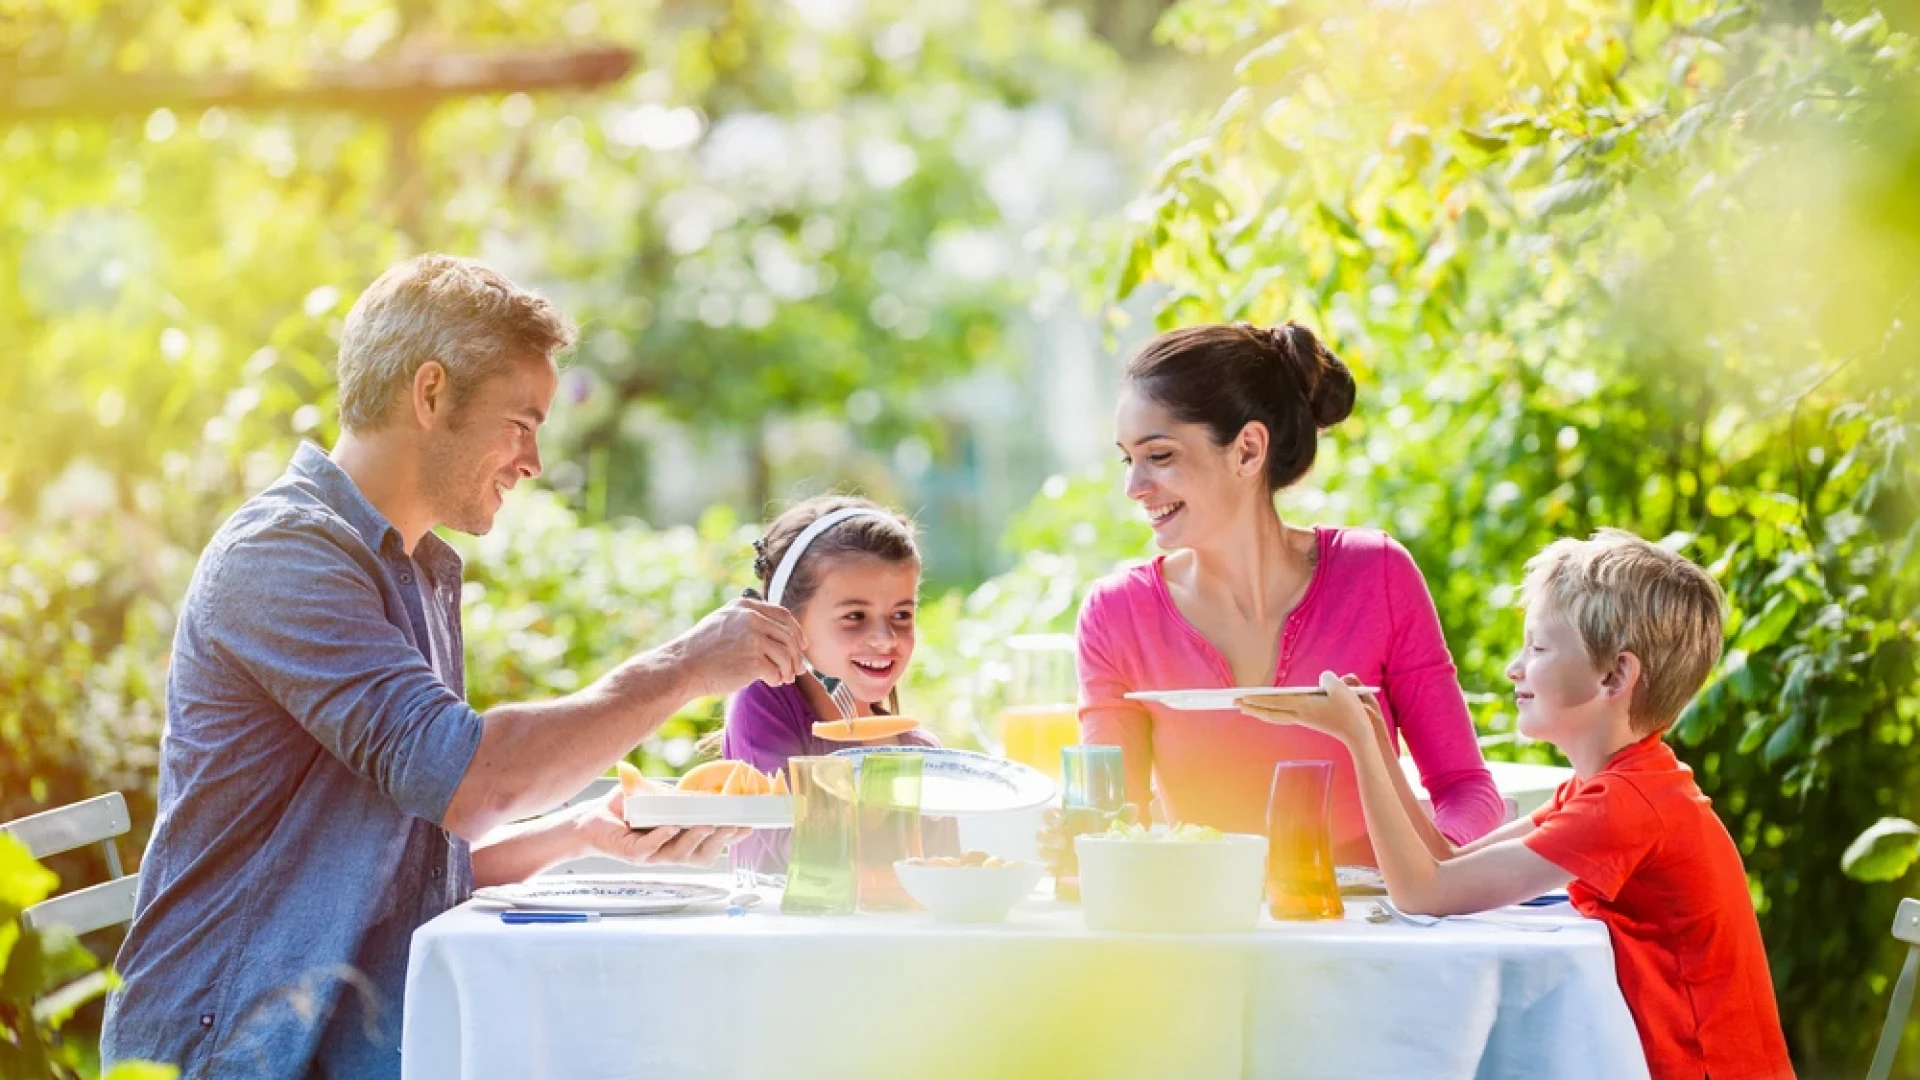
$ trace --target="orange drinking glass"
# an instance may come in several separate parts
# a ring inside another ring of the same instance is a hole
[[[1268,851],[1267,893],[1270,913],[1275,919],[1290,920],[1337,919],[1345,915],[1338,887],[1332,853],[1330,818],[1332,763],[1324,760],[1278,762],[1273,778],[1267,813]]]

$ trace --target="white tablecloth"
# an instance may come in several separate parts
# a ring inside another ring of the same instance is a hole
[[[404,1079],[770,1077],[783,1080],[932,1077],[1349,1078],[1503,1077],[1632,1080],[1647,1075],[1635,1029],[1619,991],[1606,930],[1561,908],[1504,912],[1501,916],[1559,922],[1558,933],[1531,933],[1460,921],[1429,929],[1365,923],[1355,901],[1344,923],[1264,923],[1254,933],[1228,936],[1116,935],[1087,932],[1076,908],[1030,899],[1005,925],[941,926],[923,914],[804,919],[757,907],[744,917],[713,914],[612,919],[585,925],[507,926],[490,907],[465,905],[427,924],[414,936],[405,1003]]]

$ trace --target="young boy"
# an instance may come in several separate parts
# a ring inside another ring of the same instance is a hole
[[[1763,947],[1738,850],[1691,776],[1661,737],[1704,681],[1720,654],[1724,629],[1721,590],[1705,572],[1679,556],[1619,530],[1603,530],[1589,541],[1559,540],[1527,564],[1524,648],[1505,673],[1515,686],[1520,732],[1559,747],[1576,770],[1546,807],[1455,850],[1418,810],[1378,713],[1331,673],[1321,676],[1326,697],[1274,698],[1275,707],[1246,707],[1256,718],[1314,726],[1340,739],[1354,756],[1368,828],[1391,899],[1405,910],[1434,914],[1470,913],[1506,905],[1565,886],[1577,911],[1610,927],[1620,986],[1637,1024],[1652,1077],[1725,1080],[1792,1076]]]

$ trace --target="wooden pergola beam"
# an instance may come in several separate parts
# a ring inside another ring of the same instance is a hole
[[[621,46],[601,45],[503,53],[413,53],[360,63],[320,66],[290,78],[246,71],[185,75],[172,73],[30,77],[0,82],[0,120],[37,120],[110,117],[125,114],[144,114],[163,107],[190,113],[213,107],[249,110],[332,110],[416,115],[445,98],[527,91],[594,89],[624,78],[636,63],[635,51]]]

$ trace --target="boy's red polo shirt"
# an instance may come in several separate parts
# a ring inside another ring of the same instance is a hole
[[[1533,817],[1537,829],[1523,840],[1530,849],[1575,876],[1568,893],[1577,911],[1608,924],[1623,994],[1634,1016],[1654,1080],[1741,1080],[1792,1076],[1763,946],[1738,850],[1686,767],[1656,734],[1622,749],[1593,778],[1568,780]]]

